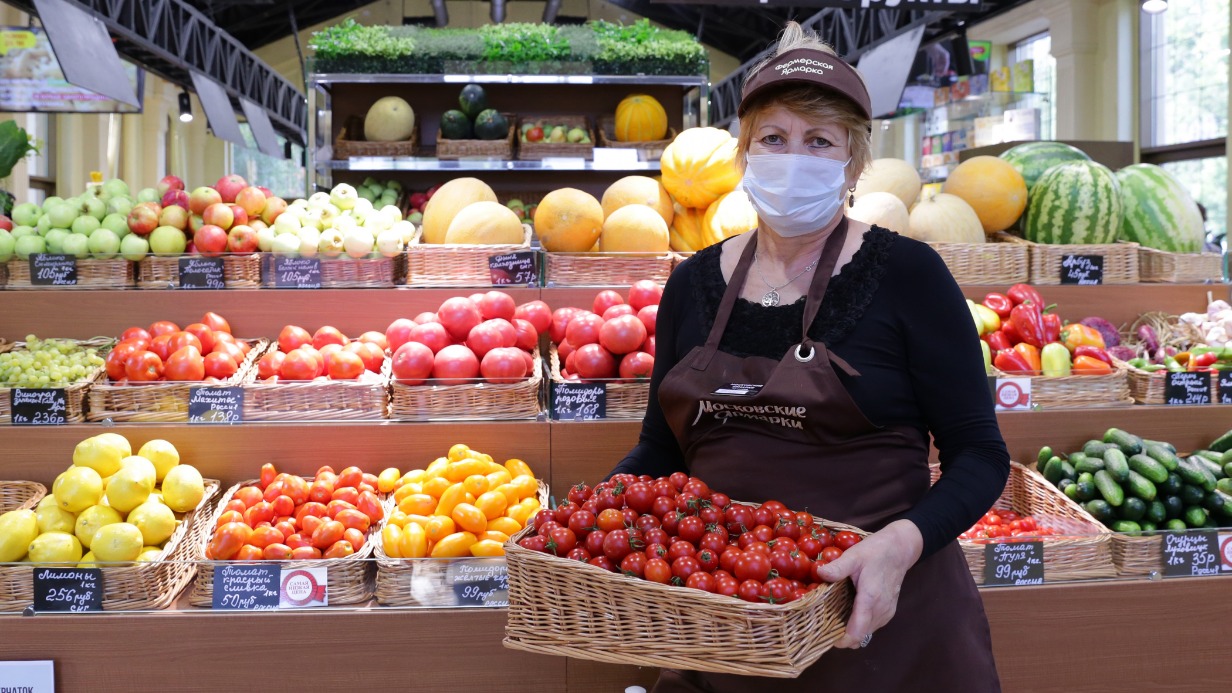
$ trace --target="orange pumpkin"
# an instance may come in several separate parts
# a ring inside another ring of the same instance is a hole
[[[685,129],[666,149],[661,157],[662,183],[675,200],[686,207],[701,209],[707,208],[720,197],[736,188],[742,176],[736,165],[737,141],[726,130],[710,127]]]
[[[1027,188],[1023,177],[1009,162],[994,156],[977,156],[961,163],[950,175],[942,187],[943,192],[960,197],[974,209],[986,234],[992,234],[1009,228],[1022,216],[1027,204]]]
[[[605,217],[603,208],[593,196],[583,191],[571,188],[562,188],[548,193],[537,206],[534,217],[535,230],[544,249],[550,252],[581,252],[590,250],[599,238]]]
[[[625,97],[617,106],[615,116],[615,139],[621,142],[639,142],[665,139],[668,128],[666,111],[654,97],[642,94],[635,94]]]

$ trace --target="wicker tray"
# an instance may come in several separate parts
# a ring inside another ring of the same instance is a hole
[[[164,561],[125,565],[104,566],[100,568],[103,576],[103,609],[110,611],[153,610],[170,607],[198,570],[193,560],[194,547],[206,534],[209,524],[203,521],[210,501],[219,490],[219,481],[206,478],[204,496],[196,508],[185,515],[175,531],[164,546]],[[0,612],[20,612],[33,603],[32,566],[0,566]]]
[[[1150,248],[1138,247],[1140,281],[1150,283],[1189,283],[1218,282],[1223,280],[1222,256],[1215,253],[1203,253],[1191,254],[1166,252]]]
[[[606,419],[641,419],[645,416],[649,395],[649,380],[634,382],[627,382],[614,379],[588,382],[602,382],[606,384]],[[550,348],[550,382],[566,382],[561,375],[561,364],[556,345]]]
[[[1080,408],[1129,404],[1134,403],[1130,391],[1128,370],[1124,364],[1117,364],[1114,372],[1106,375],[1030,376],[1004,372],[994,369],[995,375],[1007,377],[1029,377],[1031,382],[1031,403],[1042,408]]]
[[[36,286],[31,283],[29,260],[12,259],[7,264],[7,275],[6,288],[15,290],[30,289],[38,290],[45,289],[57,290],[62,289],[111,287],[130,287],[134,285],[134,263],[122,258],[102,259],[89,258],[77,260],[77,284],[65,286]]]
[[[126,422],[186,422],[188,418],[188,402],[191,389],[205,385],[199,382],[157,382],[137,384],[116,384],[101,378],[90,387],[88,395],[89,408],[86,415],[87,421],[103,421],[108,419]],[[252,345],[244,361],[235,374],[217,387],[239,386],[250,371],[254,372],[257,359],[261,356],[268,344],[265,339],[257,340],[243,340]]]
[[[542,385],[543,381],[543,365],[537,348],[533,355],[533,372],[524,381],[511,384],[494,384],[481,381],[458,385],[404,385],[395,380],[391,382],[390,419],[406,421],[427,421],[440,419],[463,420],[502,420],[535,419],[543,409]]]
[[[139,261],[139,278],[136,286],[141,289],[179,289],[179,256],[165,257],[151,255]],[[224,283],[227,288],[258,288],[261,283],[261,255],[256,253],[246,255],[222,254]]]
[[[844,631],[854,593],[848,580],[817,588],[801,599],[784,605],[755,604],[695,589],[665,585],[609,572],[598,567],[525,549],[515,543],[534,528],[525,529],[505,544],[509,581],[509,606],[504,645],[510,649],[629,665],[664,667],[785,678],[796,677],[831,648]],[[857,528],[818,519],[820,523],[839,531],[845,530],[868,536]]]
[[[417,231],[406,251],[407,261],[406,284],[416,286],[459,287],[487,287],[492,285],[489,263],[490,256],[522,251],[531,249],[532,230],[530,226],[524,224],[524,239],[521,244],[483,245],[443,244],[430,244],[422,242],[422,227]]]
[[[629,285],[638,280],[649,279],[663,285],[676,264],[676,255],[671,252],[656,256],[652,254],[636,253],[604,253],[594,252],[572,253],[544,253],[547,286],[600,286]]]
[[[1167,371],[1160,371],[1150,372],[1131,366],[1127,363],[1114,359],[1115,363],[1127,373],[1129,391],[1134,402],[1141,404],[1154,405],[1165,405],[1166,377]],[[1210,387],[1211,403],[1218,403],[1220,396],[1219,379],[1217,375],[1212,374]]]
[[[278,563],[284,568],[328,568],[327,595],[329,606],[367,602],[373,596],[372,571],[368,557],[372,551],[372,542],[379,534],[377,527],[384,523],[375,523],[370,527],[363,547],[351,555],[340,559],[319,559],[283,561]],[[218,502],[208,522],[202,523],[207,529],[192,547],[192,557],[199,561],[196,580],[187,600],[192,606],[213,608],[213,575],[215,566],[221,564],[244,565],[240,562],[216,562],[205,559],[205,550],[214,528],[226,505],[241,487],[256,485],[258,480],[248,480],[232,486]]]
[[[338,160],[362,157],[412,157],[417,153],[419,144],[419,119],[416,118],[414,127],[409,140],[392,142],[373,142],[362,140],[347,140],[347,131],[345,126],[340,132],[334,143],[333,152],[333,159]]]
[[[65,423],[80,423],[86,420],[85,406],[87,391],[94,385],[105,379],[105,368],[101,366],[83,380],[57,389],[65,389],[66,400]],[[11,392],[13,388],[0,386],[0,423],[11,423]],[[88,340],[78,341],[79,345],[107,350],[116,343],[114,339],[101,337]],[[25,342],[0,344],[0,353],[23,347]]]
[[[337,258],[320,258],[320,280],[322,288],[390,288],[405,281],[406,263],[405,256],[401,253],[394,257],[375,257],[356,259],[344,255]],[[260,271],[262,285],[267,288],[277,288],[277,283],[274,270],[276,257],[271,254],[265,254],[262,260]]]
[[[451,160],[455,159],[474,158],[509,160],[514,159],[517,115],[510,113],[501,113],[510,124],[509,132],[505,138],[498,140],[483,140],[479,139],[461,140],[444,139],[438,129],[436,137],[436,158]]]
[[[244,393],[244,420],[249,421],[379,420],[387,417],[389,401],[389,383],[391,363],[387,357],[382,367],[379,381],[341,380],[283,381],[268,383],[255,380],[255,368],[249,372],[242,385]]]
[[[985,243],[961,243],[937,242],[928,244],[940,255],[958,284],[1011,284],[1027,282],[1029,275],[1029,254],[1027,244],[1006,242],[998,236]]]
[[[599,146],[607,148],[637,149],[639,161],[658,161],[666,148],[670,145],[677,135],[677,129],[669,127],[667,139],[636,142],[624,142],[615,140],[615,114],[606,114],[601,116],[598,121],[597,133]]]
[[[564,126],[569,129],[580,128],[586,131],[589,141],[585,143],[555,142],[542,141],[532,143],[519,141],[516,155],[518,160],[539,160],[558,157],[592,159],[595,140],[595,134],[588,117],[580,115],[553,115],[547,116],[521,115],[515,129],[520,134],[522,122],[544,120],[552,124]]]
[[[23,509],[34,509],[46,494],[46,488],[42,485],[35,482],[25,481],[0,481],[0,514],[14,510]]]
[[[1103,257],[1103,268],[1102,283],[1106,285],[1115,284],[1135,284],[1139,282],[1139,264],[1138,245],[1133,243],[1060,245],[1056,244],[1037,244],[1003,233],[996,237],[1003,241],[1027,245],[1029,252],[1030,267],[1029,282],[1038,285],[1057,285],[1061,283],[1062,262],[1067,255],[1098,255]]]

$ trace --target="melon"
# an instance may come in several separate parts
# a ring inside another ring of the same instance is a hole
[[[702,209],[708,207],[724,194],[735,190],[741,179],[741,173],[736,165],[737,141],[728,131],[711,127],[697,127],[684,130],[664,151],[661,158],[662,184],[675,200],[686,207]]]
[[[850,219],[881,227],[900,234],[909,235],[909,210],[898,197],[891,193],[885,192],[870,192],[859,198],[846,214]]]
[[[940,193],[917,204],[910,212],[907,235],[921,241],[930,242],[984,243],[985,234],[978,216],[968,203],[953,194]]]
[[[537,206],[534,215],[535,231],[543,248],[550,252],[587,252],[599,238],[605,218],[604,211],[598,200],[588,193],[572,188],[562,188],[548,193]]]
[[[668,128],[666,111],[661,104],[651,96],[643,94],[635,94],[626,97],[617,105],[615,116],[615,139],[620,142],[637,142],[661,140],[666,136]]]
[[[703,226],[706,210],[686,208],[676,204],[674,211],[674,215],[669,234],[669,242],[671,249],[680,252],[695,252],[707,246],[703,239]]]
[[[415,127],[415,113],[409,104],[402,98],[395,96],[387,96],[376,101],[369,109],[364,120],[364,136],[367,141],[378,141],[382,142],[403,141],[410,139]]]
[[[1072,161],[1057,165],[1047,170],[1039,179],[1032,190],[1025,218],[1024,237],[1029,241],[1046,244],[1107,244],[1115,241],[1120,228],[1122,213],[1122,202],[1117,177],[1106,167],[1093,161]]]
[[[1007,161],[993,156],[976,156],[962,163],[954,169],[942,187],[943,192],[956,195],[971,205],[979,217],[985,232],[990,235],[1007,229],[1017,222],[1027,206],[1027,187],[1021,174]]]
[[[1170,252],[1196,253],[1201,251],[1205,238],[1204,226],[1199,208],[1180,182],[1164,169],[1150,164],[1136,164],[1120,170],[1115,174],[1121,190],[1122,216],[1118,239],[1135,242],[1147,247]]]
[[[704,245],[711,245],[758,227],[758,217],[744,190],[737,190],[726,194],[710,206],[705,213],[702,226],[702,240]]]
[[[467,206],[454,217],[449,226],[444,239],[445,244],[453,244],[516,245],[524,242],[524,228],[517,214],[500,203],[493,201],[480,201]]]
[[[1011,164],[1022,176],[1029,192],[1046,170],[1058,164],[1073,161],[1090,161],[1089,155],[1074,147],[1060,142],[1043,141],[1025,143],[1014,147],[1002,153],[1000,158]]]
[[[658,211],[668,225],[672,223],[674,212],[673,203],[667,191],[659,181],[646,176],[632,175],[616,180],[604,193],[601,201],[604,219],[617,209],[630,204],[644,204]]]
[[[876,192],[888,192],[899,198],[909,210],[916,202],[922,186],[918,172],[911,164],[901,159],[889,158],[875,159],[861,176],[853,194],[857,201],[865,194]]]
[[[476,202],[484,201],[497,202],[497,196],[487,184],[475,178],[464,177],[451,180],[440,187],[426,204],[423,211],[423,243],[444,243],[446,234],[455,216],[464,208]]]
[[[602,232],[599,239],[599,251],[606,252],[666,253],[669,249],[669,233],[667,225],[657,211],[647,205],[633,204],[618,209],[604,221]]]

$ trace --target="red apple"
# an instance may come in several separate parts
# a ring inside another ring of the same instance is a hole
[[[267,198],[264,193],[255,187],[249,186],[241,190],[236,196],[236,204],[243,208],[250,218],[254,218],[261,214],[265,207]]]
[[[159,217],[159,225],[164,226],[171,226],[183,230],[188,227],[189,221],[189,214],[186,208],[176,205],[170,205],[164,207]]]
[[[206,186],[202,186],[195,189],[190,196],[189,209],[194,214],[203,214],[204,210],[212,204],[219,203],[223,201],[221,196],[217,190]]]
[[[249,184],[240,176],[236,174],[229,174],[219,179],[214,188],[219,192],[222,197],[222,201],[228,203],[234,203],[239,192]]]
[[[430,200],[441,186],[440,185],[436,185],[431,187],[427,190],[425,194],[426,198]]]
[[[409,201],[412,207],[421,208],[427,203],[429,195],[422,193],[414,193],[409,196]]]
[[[164,207],[176,205],[188,210],[190,203],[190,197],[188,193],[183,190],[169,190],[161,197],[161,203]]]
[[[248,224],[254,231],[258,231],[270,227],[260,219],[252,220]]]
[[[0,214],[0,228],[11,231],[15,227],[13,222],[7,215]]]
[[[260,214],[261,220],[267,224],[272,226],[279,215],[283,213],[288,207],[288,203],[282,197],[273,196],[266,199],[263,209]]]
[[[228,233],[223,229],[215,225],[206,224],[193,234],[193,244],[198,253],[207,256],[216,256],[226,250],[228,245]]]
[[[231,228],[228,234],[227,251],[238,254],[249,254],[257,250],[258,244],[257,232],[252,228],[246,225],[241,225],[237,224]]]
[[[234,219],[233,225],[246,225],[249,219],[249,215],[245,209],[239,205],[235,203],[228,205],[232,211]]]
[[[182,191],[186,189],[184,181],[176,175],[167,175],[160,180],[156,187],[160,195],[165,195],[170,191]]]
[[[205,223],[201,215],[197,214],[193,214],[189,216],[188,230],[194,233],[206,224]]]
[[[146,202],[135,205],[128,216],[127,220],[130,231],[140,236],[147,236],[160,225],[159,220],[162,208],[156,203]]]
[[[271,190],[264,186],[256,186],[258,190],[259,190],[264,194],[267,199],[270,198],[275,197]]]
[[[225,230],[229,229],[235,222],[235,215],[230,205],[223,203],[216,203],[209,206],[203,211],[202,216],[206,224],[210,224],[218,226]]]

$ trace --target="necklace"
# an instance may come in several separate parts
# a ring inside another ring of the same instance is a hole
[[[813,269],[819,262],[820,256],[807,266],[799,273],[780,286],[773,286],[767,281],[762,273],[758,264],[758,256],[755,251],[754,263],[758,268],[758,275],[769,289],[762,297],[760,303],[765,307],[774,307],[779,305],[780,301],[780,297],[778,290],[783,288],[791,284]]]

